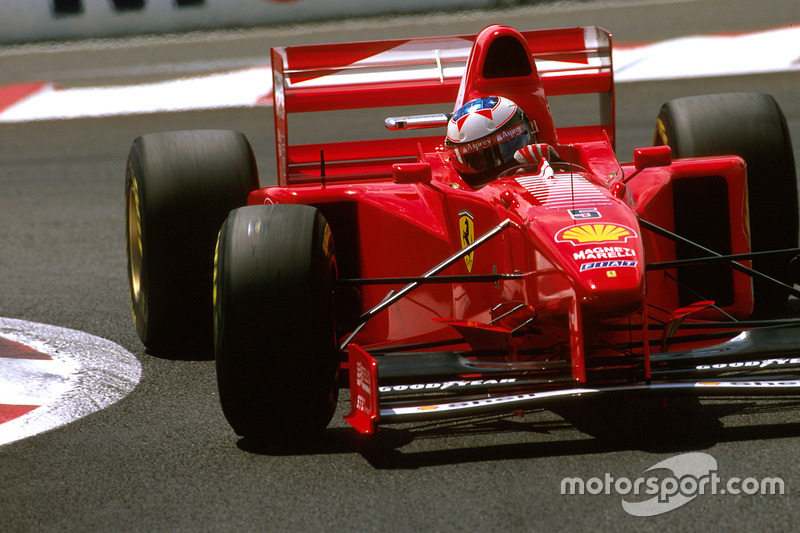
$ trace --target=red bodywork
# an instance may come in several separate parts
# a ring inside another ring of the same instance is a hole
[[[675,194],[697,194],[675,185],[680,182],[712,183],[724,194],[725,226],[708,229],[724,233],[731,254],[749,253],[745,165],[737,156],[672,161],[666,149],[641,149],[639,164],[618,162],[614,150],[614,91],[610,33],[596,27],[524,32],[493,25],[475,36],[272,49],[279,185],[252,192],[248,204],[304,204],[318,207],[330,224],[336,244],[340,286],[336,300],[349,302],[340,319],[340,342],[349,345],[354,410],[348,420],[363,433],[372,433],[381,417],[375,353],[449,352],[508,365],[519,376],[537,375],[533,395],[596,384],[647,383],[651,378],[651,355],[680,342],[682,348],[698,346],[697,342],[668,337],[668,325],[683,321],[720,320],[720,310],[680,297],[675,269],[646,270],[646,265],[676,260],[676,243],[645,228],[641,220],[675,232]],[[474,190],[453,170],[443,144],[443,128],[434,135],[301,145],[290,144],[289,116],[296,113],[428,103],[448,111],[477,96],[498,95],[509,97],[537,122],[540,143],[550,143],[565,163],[554,164],[555,178],[539,177],[529,171],[503,177]],[[599,99],[599,120],[589,124],[562,128],[554,125],[547,98],[593,94]],[[753,306],[750,277],[734,271],[718,307],[735,318],[747,318]],[[420,277],[450,257],[454,263],[436,274],[442,283],[421,283]],[[415,282],[404,297],[370,315],[391,290],[398,291]],[[491,232],[490,238],[461,258],[462,249]],[[435,381],[418,378],[412,384],[421,389]],[[418,411],[439,409],[423,402]]]

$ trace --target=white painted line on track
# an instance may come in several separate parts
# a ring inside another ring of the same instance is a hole
[[[3,358],[0,353],[0,405],[43,405],[54,400],[69,390],[74,384],[74,378],[77,374],[77,369],[71,361],[47,360],[13,359]]]
[[[113,342],[79,331],[14,319],[0,318],[0,347],[17,344],[30,349],[33,355],[11,356],[0,351],[0,411],[24,413],[19,416],[10,416],[5,423],[0,423],[0,445],[11,443],[67,424],[107,407],[122,399],[135,388],[141,377],[141,365],[134,355]]]
[[[40,91],[11,106],[0,114],[0,122],[22,122],[27,121],[138,114],[232,107],[251,107],[271,93],[271,70],[267,67],[263,67],[207,76],[175,80],[153,84],[68,89],[62,90],[52,87]]]
[[[728,35],[706,35],[686,37],[635,47],[619,47],[614,50],[614,60],[615,81],[621,82],[718,76],[800,70],[800,24],[759,32]]]

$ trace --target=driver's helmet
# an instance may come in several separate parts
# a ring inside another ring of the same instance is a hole
[[[471,185],[482,184],[492,180],[502,171],[515,165],[514,154],[520,149],[536,141],[535,135],[536,131],[532,123],[514,102],[504,97],[496,96],[488,96],[469,101],[456,111],[448,122],[445,145],[450,153],[453,166],[467,183]]]

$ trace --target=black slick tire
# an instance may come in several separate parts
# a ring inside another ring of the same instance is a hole
[[[697,96],[675,99],[663,105],[658,116],[655,134],[655,145],[670,145],[675,158],[735,155],[742,157],[747,165],[751,242],[752,251],[765,251],[798,247],[798,204],[796,175],[791,141],[785,117],[772,95],[758,93],[728,93]],[[784,289],[759,279],[753,279],[755,305],[754,316],[771,316],[781,313],[789,296]],[[753,268],[789,285],[793,283],[788,261],[784,258],[774,256],[753,260]]]
[[[140,338],[150,353],[180,357],[200,349],[212,354],[212,278],[214,247],[220,226],[232,209],[246,205],[248,194],[259,187],[258,172],[251,147],[242,133],[223,130],[165,132],[145,135],[135,140],[128,156],[125,184],[126,228],[128,278],[133,321]]]
[[[224,415],[237,434],[270,445],[299,443],[320,435],[332,418],[338,395],[338,365],[334,313],[334,287],[337,276],[333,239],[327,221],[316,208],[299,205],[246,206],[233,211],[222,226],[217,246],[214,281],[214,313],[216,366],[221,405]]]

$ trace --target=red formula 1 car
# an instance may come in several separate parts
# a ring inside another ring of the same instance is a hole
[[[325,429],[335,410],[340,369],[349,369],[352,409],[346,420],[362,434],[373,434],[381,424],[514,411],[619,395],[670,396],[793,394],[800,392],[800,324],[777,317],[795,291],[791,262],[798,253],[797,189],[791,143],[783,114],[768,94],[718,94],[666,102],[656,120],[655,145],[636,149],[633,163],[620,163],[615,155],[614,91],[610,33],[596,27],[520,32],[506,26],[490,26],[477,35],[272,49],[277,185],[261,189],[252,151],[243,135],[227,131],[188,131],[145,135],[136,140],[129,156],[126,181],[128,261],[133,316],[138,333],[149,351],[171,351],[214,339],[220,399],[225,416],[238,435],[274,441],[301,438]],[[416,112],[387,119],[383,138],[346,140],[361,113],[337,120],[335,111],[390,106],[414,106]],[[592,102],[585,124],[560,127],[553,122],[548,98]],[[317,117],[336,142],[291,144],[289,118]]]

